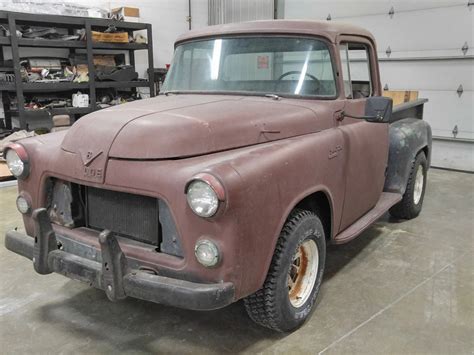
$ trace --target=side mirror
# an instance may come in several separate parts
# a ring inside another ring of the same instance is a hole
[[[367,122],[389,123],[391,120],[393,102],[391,98],[380,96],[375,96],[373,97],[369,97],[366,102],[365,113],[365,118]]]
[[[349,117],[357,119],[361,119],[365,120],[369,122],[382,123],[390,123],[391,119],[392,113],[393,102],[391,98],[379,96],[376,96],[367,98],[366,103],[364,116],[355,116],[347,113],[343,111],[337,119],[341,120],[345,117]]]

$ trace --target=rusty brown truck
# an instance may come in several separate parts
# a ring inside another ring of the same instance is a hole
[[[386,212],[401,220],[417,217],[422,207],[431,152],[431,129],[422,118],[424,99],[392,107],[391,99],[383,97],[374,37],[362,28],[328,22],[302,21],[264,21],[211,27],[186,33],[176,41],[174,59],[159,97],[108,108],[82,117],[67,131],[29,138],[9,145],[4,153],[11,171],[18,179],[17,207],[23,216],[26,233],[8,231],[5,242],[7,249],[31,259],[35,270],[42,275],[56,272],[104,290],[111,301],[131,297],[194,310],[213,310],[243,298],[248,315],[258,324],[280,331],[290,331],[300,326],[312,312],[323,278],[327,244],[343,244],[354,238]]]

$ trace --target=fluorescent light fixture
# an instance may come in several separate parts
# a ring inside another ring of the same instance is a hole
[[[214,42],[213,53],[211,63],[211,80],[217,80],[219,75],[219,71],[221,55],[222,43],[222,39],[216,39]]]

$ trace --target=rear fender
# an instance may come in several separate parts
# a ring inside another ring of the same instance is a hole
[[[425,149],[429,166],[431,154],[431,146],[432,136],[431,129],[428,123],[422,120],[414,118],[407,118],[392,123],[389,127],[389,155],[386,180],[385,181],[384,191],[404,194],[406,187],[412,163],[418,152]]]

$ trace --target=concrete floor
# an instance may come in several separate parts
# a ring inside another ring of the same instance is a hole
[[[58,275],[41,276],[35,273],[30,261],[5,250],[3,243],[4,231],[22,225],[15,207],[16,187],[0,189],[0,281],[0,352],[5,354],[28,353],[45,354],[68,353],[113,353],[120,351],[132,354],[151,353],[221,353],[225,352],[300,353],[408,353],[473,354],[474,347],[474,175],[431,169],[423,213],[415,220],[397,223],[385,217],[354,241],[346,245],[329,249],[327,271],[319,299],[319,305],[312,317],[300,330],[288,335],[277,334],[253,324],[247,317],[241,301],[220,311],[206,312],[187,311],[131,299],[116,303],[109,302],[104,293]]]

